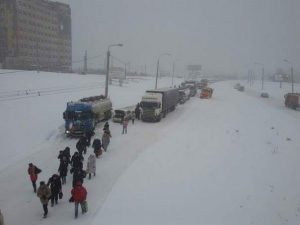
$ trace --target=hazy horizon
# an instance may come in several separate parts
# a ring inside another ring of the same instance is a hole
[[[146,65],[147,72],[154,73],[158,55],[167,52],[173,55],[161,58],[161,67],[167,71],[172,71],[172,65],[175,60],[176,73],[183,73],[187,64],[202,64],[203,73],[222,74],[246,74],[248,68],[259,71],[261,66],[253,64],[256,62],[263,63],[267,74],[278,68],[289,69],[290,65],[282,61],[286,58],[292,62],[295,70],[299,70],[298,60],[300,56],[300,46],[299,42],[300,32],[298,24],[300,20],[300,1],[294,0],[254,0],[250,1],[234,0],[188,0],[184,1],[176,0],[128,0],[103,1],[93,0],[82,1],[78,0],[59,0],[63,2],[70,4],[72,12],[72,26],[73,60],[82,59],[85,51],[91,56],[102,54],[104,56],[93,60],[88,65],[92,67],[103,67],[104,60],[108,45],[118,43],[124,43],[123,48],[117,47],[111,49],[111,54],[122,60],[131,64],[131,70],[143,71]],[[77,64],[73,67],[82,67]]]

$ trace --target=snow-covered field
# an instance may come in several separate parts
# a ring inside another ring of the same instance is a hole
[[[68,202],[71,188],[71,175],[67,179],[67,185],[63,187],[64,197],[55,208],[49,207],[49,218],[42,219],[42,207],[38,198],[34,195],[27,171],[28,162],[32,162],[42,169],[39,180],[47,180],[58,168],[58,151],[69,145],[74,153],[76,140],[65,138],[62,115],[68,101],[104,93],[104,76],[90,75],[84,76],[68,74],[23,72],[0,76],[0,100],[2,124],[0,134],[1,151],[0,166],[0,207],[3,212],[6,224],[16,225],[21,224],[30,225],[71,224],[112,225],[153,224],[238,225],[242,224],[273,225],[291,224],[298,225],[300,220],[300,139],[300,112],[285,108],[283,102],[283,94],[290,91],[290,87],[286,83],[281,90],[278,83],[266,83],[265,88],[272,98],[267,99],[260,98],[260,87],[258,81],[251,87],[245,82],[246,92],[239,92],[232,88],[236,81],[219,82],[212,85],[214,92],[213,98],[209,100],[193,98],[170,114],[159,123],[144,123],[138,120],[134,125],[129,124],[127,135],[121,135],[121,126],[111,122],[112,138],[109,151],[97,160],[97,176],[84,182],[88,192],[89,212],[74,219],[74,206]],[[109,86],[109,94],[115,108],[136,104],[146,90],[154,87],[154,79],[150,78],[131,79],[121,87],[114,85]],[[165,78],[159,80],[159,87],[171,85],[171,79]],[[96,136],[100,137],[103,124],[99,124]],[[295,89],[300,92],[300,86],[296,85]],[[178,85],[182,80],[175,80]]]

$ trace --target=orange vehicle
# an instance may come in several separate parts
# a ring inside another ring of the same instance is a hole
[[[208,87],[204,87],[206,88],[202,88],[200,95],[200,98],[202,99],[206,98],[205,99],[211,98],[213,93],[213,89]]]

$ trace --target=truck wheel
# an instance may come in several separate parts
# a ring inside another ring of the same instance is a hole
[[[160,113],[156,120],[158,122],[160,122],[162,117]]]

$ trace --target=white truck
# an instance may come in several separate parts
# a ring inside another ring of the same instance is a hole
[[[160,121],[162,117],[165,117],[167,113],[174,110],[175,109],[178,102],[179,96],[179,92],[177,88],[162,88],[160,89],[148,90],[142,98],[140,105],[142,109],[142,117],[141,117],[143,121]]]

